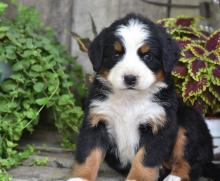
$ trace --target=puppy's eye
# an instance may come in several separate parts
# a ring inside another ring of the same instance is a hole
[[[146,53],[146,54],[141,55],[142,60],[147,61],[151,61],[153,57],[154,56],[150,53]]]
[[[123,55],[125,51],[123,46],[119,41],[115,41],[114,44],[114,58],[120,58],[122,55],[123,57]]]
[[[152,53],[150,51],[150,47],[148,43],[147,42],[143,44],[138,50],[138,54],[140,58],[144,61],[147,61],[152,60]]]
[[[119,58],[123,56],[123,52],[119,52],[115,51],[114,53],[114,57],[117,58]]]

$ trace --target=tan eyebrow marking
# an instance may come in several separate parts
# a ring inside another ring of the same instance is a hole
[[[146,43],[144,43],[139,49],[138,51],[142,54],[144,54],[148,52],[149,52],[150,48],[150,46]]]
[[[114,49],[118,52],[123,52],[124,51],[124,47],[122,45],[119,41],[115,41],[114,44]]]

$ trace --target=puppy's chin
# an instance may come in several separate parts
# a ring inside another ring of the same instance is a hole
[[[122,85],[120,86],[113,86],[112,84],[112,89],[116,91],[118,90],[119,91],[135,92],[147,92],[149,90],[150,86],[146,87],[132,86],[131,87]]]

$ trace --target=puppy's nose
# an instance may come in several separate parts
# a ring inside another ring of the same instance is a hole
[[[137,77],[133,75],[125,75],[124,77],[124,81],[127,86],[134,86],[135,85],[137,81]]]

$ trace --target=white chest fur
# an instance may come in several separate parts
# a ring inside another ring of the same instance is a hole
[[[107,100],[103,101],[93,101],[90,107],[90,113],[95,114],[105,115],[107,123],[107,128],[110,138],[114,140],[117,146],[118,151],[117,154],[122,164],[125,165],[129,162],[131,162],[134,156],[139,143],[139,138],[140,138],[138,129],[140,124],[144,123],[148,123],[148,120],[155,120],[156,122],[158,116],[164,116],[165,112],[162,106],[152,101],[152,96],[148,95],[145,93],[136,92],[131,90],[132,91],[120,91],[116,93],[110,94]]]

